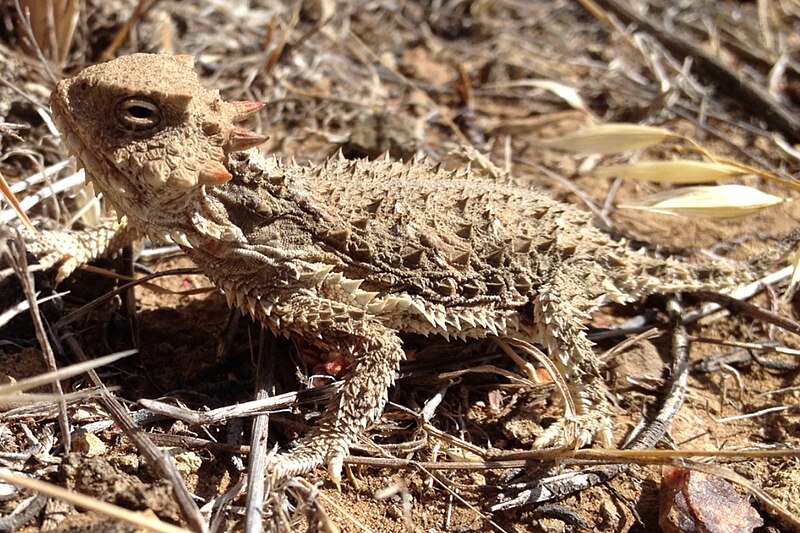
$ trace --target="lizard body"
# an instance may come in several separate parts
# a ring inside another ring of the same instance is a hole
[[[588,214],[537,191],[491,180],[467,169],[455,172],[436,169],[422,162],[350,161],[335,157],[321,165],[307,167],[263,157],[250,148],[265,139],[232,124],[260,108],[253,102],[227,102],[201,85],[188,57],[137,54],[85,69],[78,76],[61,82],[51,96],[51,107],[67,144],[131,232],[178,243],[206,275],[225,293],[230,305],[241,308],[278,334],[297,337],[331,354],[343,354],[353,361],[344,385],[320,421],[296,449],[282,456],[274,468],[277,475],[302,473],[326,461],[336,479],[349,444],[369,422],[379,416],[403,353],[398,331],[466,339],[493,336],[543,344],[570,385],[578,411],[576,439],[585,444],[596,433],[607,441],[611,435],[598,378],[597,359],[583,331],[591,311],[605,302],[626,302],[654,291],[671,292],[729,285],[742,275],[732,266],[699,267],[673,259],[656,259],[632,251],[594,227]],[[558,442],[562,425],[556,424],[541,437],[539,446]]]

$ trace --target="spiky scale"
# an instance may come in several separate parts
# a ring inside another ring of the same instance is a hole
[[[365,230],[368,228],[370,220],[368,217],[359,217],[351,219],[349,222],[352,226],[361,230]]]
[[[370,201],[362,207],[367,212],[373,214],[377,213],[380,207],[383,202],[383,198],[377,198]]]
[[[449,260],[451,264],[460,267],[468,266],[470,262],[470,259],[472,255],[472,251],[466,251],[451,257]]]
[[[354,293],[360,287],[364,280],[360,279],[351,280],[350,279],[340,281],[340,285],[344,290],[345,292],[350,293]]]
[[[507,250],[505,246],[500,246],[484,256],[483,259],[489,264],[496,267],[503,265],[506,256]]]
[[[254,101],[232,101],[230,103],[235,110],[235,114],[231,121],[235,122],[239,122],[259,112],[266,106],[266,102]]]
[[[434,290],[446,297],[451,297],[457,294],[457,282],[452,278],[447,278],[437,282],[434,286]]]
[[[426,250],[421,248],[408,252],[402,256],[402,264],[407,267],[413,267],[419,265],[423,258],[425,258]]]
[[[356,302],[361,306],[366,306],[380,293],[376,292],[362,291],[357,291],[355,295]]]
[[[468,239],[472,238],[474,225],[472,224],[463,224],[456,230],[455,234],[464,239]]]
[[[518,238],[513,241],[513,249],[514,253],[526,254],[530,254],[533,249],[533,240],[529,238]]]

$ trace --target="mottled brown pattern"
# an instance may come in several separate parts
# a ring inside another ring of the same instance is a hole
[[[716,287],[743,276],[732,266],[703,267],[634,253],[593,226],[589,214],[530,189],[501,183],[466,169],[458,172],[440,171],[423,162],[356,161],[334,158],[320,166],[306,167],[261,156],[248,149],[263,138],[232,125],[260,107],[254,103],[229,103],[201,85],[189,58],[138,54],[95,66],[60,84],[51,97],[53,112],[69,147],[86,169],[87,177],[116,209],[127,232],[178,243],[235,306],[252,315],[276,333],[297,337],[326,351],[354,359],[347,380],[315,429],[292,451],[280,457],[274,469],[276,475],[303,473],[326,461],[336,479],[349,444],[368,423],[380,415],[403,352],[398,331],[466,339],[486,337],[516,338],[544,345],[570,385],[578,411],[578,419],[557,423],[536,442],[540,446],[560,442],[567,427],[577,427],[576,438],[586,444],[597,434],[606,442],[610,434],[595,356],[583,330],[591,311],[606,301],[624,302],[654,291],[674,291]]]

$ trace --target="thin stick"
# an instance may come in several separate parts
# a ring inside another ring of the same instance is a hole
[[[641,449],[651,448],[663,437],[683,402],[688,378],[688,346],[684,327],[681,322],[681,308],[677,300],[671,299],[668,308],[673,329],[673,362],[671,376],[662,404],[655,418],[630,439],[624,448],[639,454]],[[501,493],[498,497],[498,502],[491,507],[492,511],[506,510],[535,503],[540,503],[571,494],[608,481],[628,469],[628,464],[610,465],[606,464],[576,472],[569,472],[536,480],[535,482],[513,485],[506,488],[506,492],[517,492],[512,498]],[[608,451],[613,454],[619,451]]]
[[[781,328],[796,334],[800,334],[800,323],[750,303],[729,295],[706,291],[693,293],[702,299],[717,303],[726,308],[731,308],[737,311],[748,315],[760,321],[775,325]]]
[[[253,420],[248,471],[244,532],[249,533],[260,533],[263,528],[263,508],[266,494],[265,489],[265,482],[268,463],[268,443],[269,413],[256,415]],[[267,399],[275,394],[274,376],[276,341],[275,337],[262,327],[259,343],[258,365],[256,373],[256,383],[255,400]]]
[[[128,510],[123,508],[52,484],[18,475],[4,469],[0,469],[0,480],[10,484],[29,489],[46,495],[101,514],[105,516],[153,531],[163,533],[187,533],[187,530],[161,521],[154,517],[150,517],[144,514]]]
[[[15,250],[13,251],[6,246],[3,251],[7,262],[14,269],[21,284],[27,300],[36,336],[43,354],[46,367],[51,372],[56,372],[58,368],[53,350],[48,338],[40,312],[35,292],[35,284],[27,263],[25,244],[22,234],[18,230]],[[54,394],[61,398],[57,401],[58,409],[58,421],[62,436],[62,441],[66,452],[69,452],[71,444],[71,433],[66,402],[63,398],[63,392],[60,381],[54,380],[51,385]]]

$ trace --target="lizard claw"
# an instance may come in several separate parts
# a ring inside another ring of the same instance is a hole
[[[610,418],[605,414],[598,412],[582,414],[568,419],[564,418],[555,422],[550,426],[534,441],[533,448],[538,449],[552,447],[575,448],[575,449],[587,446],[594,442],[599,442],[602,447],[607,448],[613,447],[612,427]]]

